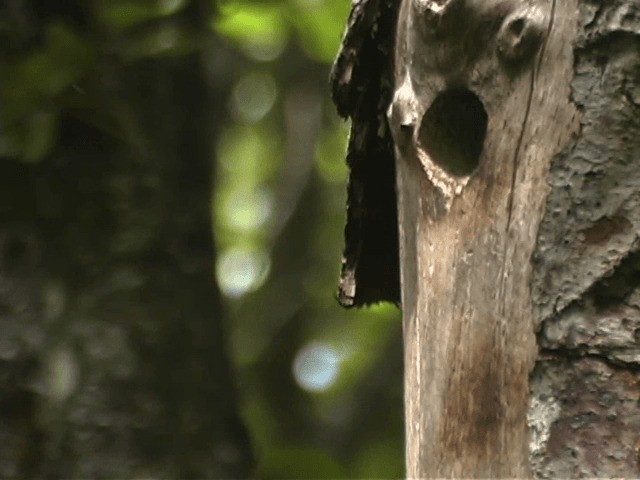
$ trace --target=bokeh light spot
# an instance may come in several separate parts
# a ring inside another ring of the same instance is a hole
[[[286,37],[282,36],[275,36],[267,41],[255,41],[248,38],[242,46],[244,53],[254,60],[262,62],[268,62],[276,60],[283,52],[287,44],[286,41]]]
[[[170,15],[176,12],[185,6],[186,6],[186,0],[159,0],[157,3],[159,12],[165,15]]]
[[[237,231],[246,232],[250,232],[258,229],[263,226],[271,214],[273,209],[273,196],[269,190],[265,189],[260,189],[249,195],[243,195],[239,193],[229,195],[225,200],[224,205],[224,219],[227,226]]]
[[[304,9],[313,8],[319,8],[325,5],[325,0],[294,0],[294,3],[299,7]]]
[[[340,359],[335,349],[326,343],[312,342],[301,349],[296,356],[293,363],[293,374],[296,381],[302,389],[314,392],[319,392],[324,391],[331,387],[337,379],[340,368]]]
[[[277,96],[277,89],[275,81],[271,75],[262,73],[252,73],[241,78],[234,88],[231,101],[231,111],[234,117],[239,121],[250,124],[255,123],[262,119],[270,111],[274,104]]]
[[[225,295],[232,298],[239,298],[247,293],[255,290],[261,286],[267,278],[270,268],[270,260],[268,256],[265,252],[249,250],[241,247],[234,247],[222,253],[217,261],[216,270],[216,274],[219,285]]]

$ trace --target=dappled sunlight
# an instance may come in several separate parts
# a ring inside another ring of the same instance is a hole
[[[336,350],[327,343],[313,342],[303,347],[297,354],[293,363],[293,374],[297,383],[302,389],[313,392],[321,392],[329,389],[335,382],[339,374],[340,368],[340,361]]]
[[[329,86],[330,68],[338,50],[351,5],[349,0],[102,0],[90,2],[22,1],[0,2],[0,151],[4,221],[0,223],[2,325],[0,344],[4,437],[9,443],[0,453],[0,478],[60,477],[65,478],[360,478],[377,470],[392,478],[402,476],[401,353],[395,348],[401,329],[397,308],[343,311],[335,297],[343,247],[348,169],[344,159],[351,125],[336,115]],[[379,469],[371,454],[384,459],[391,467]]]
[[[277,90],[275,81],[271,75],[264,73],[252,73],[241,78],[234,87],[230,106],[231,112],[235,120],[244,123],[255,123],[262,119],[271,109],[274,105],[277,95]]]
[[[216,274],[220,287],[224,294],[232,298],[238,298],[260,287],[269,274],[270,264],[269,258],[265,253],[247,250],[239,247],[224,252],[220,255],[216,265]]]
[[[243,56],[226,105],[230,117],[217,144],[216,193],[214,200],[214,233],[221,252],[216,269],[217,279],[230,307],[229,331],[232,358],[239,370],[248,407],[246,412],[249,428],[256,433],[256,449],[263,456],[258,471],[267,470],[273,478],[321,475],[327,464],[316,468],[293,461],[270,463],[284,450],[300,447],[300,438],[327,437],[308,450],[315,455],[333,454],[337,439],[359,436],[357,451],[373,451],[398,460],[381,471],[393,476],[402,476],[402,452],[401,355],[397,348],[401,330],[399,310],[392,306],[373,307],[365,311],[342,311],[334,297],[342,254],[348,169],[345,160],[350,125],[337,117],[328,92],[329,67],[337,52],[350,2],[342,0],[280,0],[273,2],[241,0],[221,2],[221,16],[214,23],[215,30]],[[363,430],[358,392],[375,391],[377,383],[397,385],[378,395],[377,409],[397,409],[392,430],[384,416],[368,418]],[[331,461],[355,477],[374,471],[363,452]],[[260,277],[260,260],[254,252],[268,252],[269,273]],[[374,449],[366,432],[380,430],[387,443],[377,439]],[[381,374],[385,380],[370,380]]]

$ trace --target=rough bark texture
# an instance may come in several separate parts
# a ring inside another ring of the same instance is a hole
[[[77,118],[78,111],[64,112],[57,148],[39,164],[29,165],[7,158],[0,160],[0,328],[0,478],[238,478],[246,476],[252,466],[247,436],[236,414],[235,395],[223,340],[221,299],[212,276],[214,253],[210,223],[213,115],[215,108],[202,55],[198,52],[176,59],[149,60],[126,66],[106,58],[96,73],[79,87],[101,101],[90,112],[96,117],[116,119],[130,137],[111,136]]]
[[[416,478],[443,477],[507,477],[640,476],[639,268],[640,180],[636,162],[640,155],[640,5],[632,1],[404,0],[400,4],[395,50],[394,94],[388,114],[395,145],[405,346],[405,383],[408,477]],[[344,46],[360,45],[352,39],[359,32],[351,22]],[[378,2],[355,2],[354,11],[366,7],[375,16]],[[380,86],[390,82],[384,70],[378,70]],[[376,143],[369,138],[362,152]],[[350,53],[358,66],[358,52]]]
[[[640,255],[639,251],[640,213],[640,37],[640,3],[618,0],[610,2],[581,1],[573,11],[579,27],[574,42],[574,75],[571,85],[571,98],[580,112],[580,134],[552,162],[547,182],[550,186],[533,259],[532,289],[535,323],[541,355],[531,378],[531,407],[529,417],[533,427],[532,449],[534,473],[541,478],[576,477],[640,477]]]

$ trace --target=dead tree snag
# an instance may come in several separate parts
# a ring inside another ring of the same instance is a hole
[[[349,73],[370,66],[371,57],[360,55],[351,22],[334,73],[334,93],[347,88],[363,97],[392,85],[385,124],[380,119],[382,95],[369,117],[357,116],[358,109],[342,109],[356,132],[376,124],[380,143],[391,132],[395,156],[401,292],[404,321],[408,477],[638,477],[640,473],[640,345],[640,260],[640,167],[640,6],[636,1],[554,0],[364,0],[354,2],[353,12],[374,19],[362,37],[388,47],[388,36],[375,37],[382,7],[398,6],[392,70],[379,62],[376,81],[355,79]],[[349,151],[368,152],[372,144],[352,134]],[[355,297],[368,280],[356,274],[350,284]],[[355,236],[359,252],[367,250],[376,238]],[[381,159],[364,153],[359,160],[363,171]],[[350,201],[360,201],[362,211],[368,211],[366,198],[350,191]],[[346,264],[353,256],[354,237],[347,235]],[[365,303],[389,298],[373,293]],[[352,168],[351,178],[367,178]],[[385,271],[381,260],[372,271]],[[387,229],[370,218],[376,228]]]

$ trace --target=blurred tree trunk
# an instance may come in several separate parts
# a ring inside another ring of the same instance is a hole
[[[640,9],[634,0],[609,2],[573,1],[402,1],[396,40],[395,95],[388,115],[396,146],[402,294],[404,321],[408,477],[413,478],[454,477],[640,477],[640,347],[640,258],[638,239],[640,228],[640,89]]]
[[[211,183],[213,144],[222,107],[213,94],[211,61],[215,62],[216,48],[206,28],[198,32],[205,45],[181,56],[150,58],[123,65],[107,55],[99,61],[92,78],[74,88],[77,94],[92,99],[92,107],[84,110],[65,109],[61,112],[57,142],[51,153],[35,165],[8,158],[0,159],[0,323],[2,327],[0,346],[0,478],[239,478],[248,476],[252,462],[247,435],[237,415],[236,395],[225,347],[221,298],[212,274],[215,257],[211,227]],[[185,21],[198,20],[205,26],[210,16],[194,3],[185,12]],[[37,7],[22,12],[35,28],[43,28],[47,18]],[[55,16],[71,23],[78,22],[78,11],[61,5]],[[103,129],[105,118],[114,124]],[[27,3],[13,2],[15,9]]]

